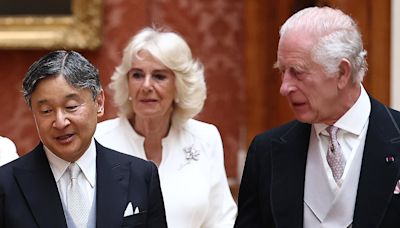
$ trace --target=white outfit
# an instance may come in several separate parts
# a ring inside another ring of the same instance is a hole
[[[18,158],[18,156],[15,144],[9,139],[5,137],[0,136],[0,166],[4,165],[5,164]]]
[[[159,171],[160,181],[165,205],[168,227],[179,228],[233,227],[237,211],[237,207],[230,192],[225,172],[222,142],[219,132],[215,126],[195,120],[190,119],[181,127],[172,126],[167,137],[162,140],[163,151]],[[98,123],[95,137],[101,144],[112,149],[141,158],[146,159],[144,148],[144,138],[136,133],[126,118],[121,117]]]

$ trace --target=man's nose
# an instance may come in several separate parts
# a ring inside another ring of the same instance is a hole
[[[64,111],[60,110],[56,112],[55,119],[53,125],[55,128],[62,129],[69,125],[70,122],[68,118],[66,113]]]
[[[282,82],[280,88],[280,94],[284,96],[286,96],[295,89],[295,85],[294,87],[292,76],[286,71],[282,73],[281,78],[282,78]]]

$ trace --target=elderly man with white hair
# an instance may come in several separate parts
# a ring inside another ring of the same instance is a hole
[[[250,146],[245,166],[238,199],[239,211],[235,226],[239,228],[244,227],[314,228],[318,227],[331,228],[343,228],[348,227],[359,228],[391,228],[400,227],[400,202],[399,193],[400,163],[400,113],[387,107],[367,94],[361,83],[367,69],[366,55],[358,28],[353,19],[339,10],[327,7],[312,7],[301,10],[288,19],[281,27],[276,66],[280,70],[282,82],[280,93],[287,98],[296,119],[284,125],[256,136]]]

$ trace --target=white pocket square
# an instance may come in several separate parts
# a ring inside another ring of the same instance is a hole
[[[394,190],[394,194],[399,194],[400,192],[400,180],[399,180],[396,185]]]
[[[133,207],[131,202],[129,202],[126,208],[124,213],[124,217],[125,217],[133,215],[134,211],[133,213]]]

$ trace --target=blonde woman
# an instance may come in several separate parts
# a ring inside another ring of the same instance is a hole
[[[206,96],[206,87],[204,79],[202,64],[193,58],[189,47],[182,37],[172,32],[165,32],[150,28],[145,28],[134,36],[124,51],[122,62],[116,69],[112,77],[110,86],[114,93],[114,100],[120,111],[119,117],[98,124],[95,136],[100,143],[109,148],[145,159],[153,161],[159,168],[160,180],[165,204],[168,227],[181,228],[233,227],[237,209],[229,189],[224,166],[223,146],[219,132],[214,125],[198,121],[193,119],[202,109]]]

